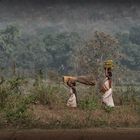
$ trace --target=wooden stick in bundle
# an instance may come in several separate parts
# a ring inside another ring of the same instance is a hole
[[[96,83],[94,78],[90,76],[78,76],[77,78],[77,82],[87,85],[92,86],[96,85],[94,84]]]
[[[76,77],[72,76],[74,77],[70,76],[63,76],[63,82],[67,84],[68,86],[72,85],[67,83],[74,83],[78,82],[82,84],[93,86],[94,86],[96,82],[94,78],[91,76],[78,76]]]

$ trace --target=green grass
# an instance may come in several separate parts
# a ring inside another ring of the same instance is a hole
[[[62,84],[51,82],[41,80],[37,81],[37,84],[32,83],[26,79],[22,78],[14,77],[15,78],[5,80],[0,86],[0,127],[3,128],[53,128],[51,129],[58,128],[82,128],[105,127],[140,127],[140,101],[138,97],[138,92],[133,86],[125,87],[117,87],[114,90],[114,99],[116,103],[117,97],[121,102],[120,106],[114,108],[102,107],[101,100],[101,94],[97,94],[94,87],[86,87],[78,85],[78,108],[72,109],[66,107],[66,103],[68,96],[69,90]],[[21,90],[21,86],[29,90],[26,94]]]

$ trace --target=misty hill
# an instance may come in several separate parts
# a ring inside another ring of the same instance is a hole
[[[19,2],[15,0],[11,1],[1,1],[0,4],[0,26],[1,28],[7,24],[12,23],[17,23],[24,28],[25,31],[32,32],[45,27],[56,27],[62,30],[69,31],[76,31],[84,33],[86,35],[92,34],[95,30],[110,32],[112,33],[120,31],[125,31],[132,26],[136,25],[140,23],[140,5],[136,3],[128,2],[128,3],[100,2],[95,1],[91,2],[91,1],[87,2],[77,1],[76,3],[72,2],[68,2],[68,3],[61,1],[60,3],[58,2],[50,3],[52,2],[38,1],[21,1]]]
[[[92,62],[96,59],[99,60],[98,53],[102,56],[105,51],[99,50],[86,50],[89,42],[92,44],[93,49],[96,47],[94,42],[103,42],[103,46],[108,47],[112,47],[104,45],[104,38],[102,38],[102,35],[109,39],[113,37],[118,40],[117,51],[111,48],[112,52],[108,52],[112,54],[115,53],[115,55],[121,54],[119,59],[117,59],[119,63],[122,67],[125,67],[124,71],[128,70],[128,77],[134,75],[131,73],[136,73],[135,71],[139,72],[140,66],[140,38],[139,40],[140,32],[140,4],[135,2],[130,1],[126,2],[110,2],[92,1],[88,0],[87,2],[83,1],[84,0],[74,2],[69,0],[70,1],[61,1],[63,0],[55,1],[50,1],[46,2],[45,0],[40,1],[38,0],[21,1],[13,0],[1,0],[0,3],[0,60],[0,67],[7,70],[6,75],[12,67],[16,67],[20,71],[26,71],[22,73],[33,73],[41,69],[45,72],[52,69],[56,71],[61,74],[66,74],[72,72],[74,73],[81,64],[81,62],[77,59],[81,58],[79,53],[79,58],[74,57],[78,52],[81,48],[82,53],[87,51],[87,54],[93,52],[94,58],[91,58]],[[97,37],[96,32],[97,30],[101,35],[98,41]],[[96,65],[91,63],[91,67]],[[132,77],[136,78],[136,74]],[[139,77],[137,77],[137,81],[139,81]],[[78,73],[80,73],[85,70],[83,70]],[[104,59],[109,58],[105,57]],[[115,59],[115,57],[111,59]]]

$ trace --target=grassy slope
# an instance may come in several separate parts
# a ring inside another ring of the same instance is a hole
[[[83,128],[106,127],[140,127],[140,111],[139,113],[140,106],[140,102],[136,95],[137,95],[138,91],[136,91],[132,88],[129,87],[124,91],[119,88],[114,88],[114,96],[115,104],[117,105],[114,109],[110,108],[104,108],[101,104],[101,94],[96,94],[95,87],[85,87],[78,85],[78,108],[74,109],[68,108],[66,106],[66,102],[68,98],[68,91],[66,87],[61,84],[56,83],[52,82],[47,82],[40,80],[31,82],[26,79],[20,79],[15,78],[7,80],[0,85],[0,98],[1,102],[0,107],[0,124],[1,128],[61,128]]]

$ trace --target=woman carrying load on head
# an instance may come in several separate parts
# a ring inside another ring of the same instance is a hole
[[[70,76],[63,76],[63,82],[68,85],[68,86],[70,90],[70,96],[67,102],[67,106],[72,107],[77,107],[78,100],[77,99],[76,84],[76,82],[80,83],[85,85],[94,86],[96,82],[95,81],[94,77],[92,76],[78,76],[76,77],[72,76],[74,77]]]
[[[114,103],[112,95],[112,75],[111,68],[106,68],[105,66],[104,70],[105,68],[105,77],[106,77],[101,88],[101,92],[103,92],[102,98],[102,102],[107,106],[112,107],[114,107]]]
[[[69,94],[69,98],[67,102],[67,106],[70,107],[77,107],[77,98],[76,85],[76,78],[75,77],[65,76],[64,75],[63,80],[68,86],[70,90]]]

